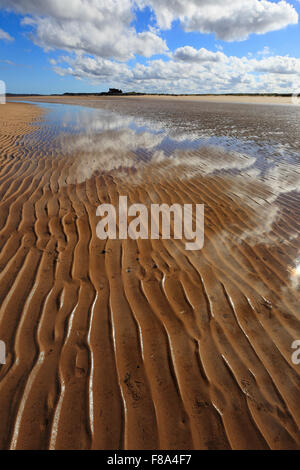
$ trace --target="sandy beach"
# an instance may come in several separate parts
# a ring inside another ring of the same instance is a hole
[[[108,128],[92,136],[68,133],[54,138],[54,129],[47,125],[47,112],[32,104],[9,103],[0,107],[0,338],[7,345],[7,361],[0,368],[0,449],[300,449],[300,412],[299,405],[300,367],[291,361],[292,342],[300,338],[298,261],[300,216],[299,169],[294,162],[283,164],[279,157],[274,168],[262,162],[264,176],[261,180],[253,167],[255,156],[209,146],[171,149],[152,146],[159,137]],[[184,240],[100,240],[96,233],[97,222],[96,209],[102,203],[118,204],[119,195],[127,196],[130,203],[205,204],[205,245],[201,251],[185,251]],[[132,113],[145,113],[155,107],[151,100],[165,102],[164,98],[121,98],[125,106],[132,99]],[[80,99],[34,98],[34,100],[80,104]],[[189,106],[189,99],[180,97],[178,107]],[[266,100],[262,102],[286,104],[285,99]],[[200,122],[198,104],[191,111]],[[167,113],[179,113],[170,106]],[[207,122],[214,113],[207,112]]]
[[[75,100],[78,102],[82,101],[86,102],[105,101],[110,101],[114,100],[118,101],[122,100],[126,101],[128,100],[144,102],[146,100],[170,101],[179,102],[196,102],[244,104],[283,105],[289,105],[294,106],[293,102],[291,97],[248,95],[243,96],[221,95],[205,95],[201,96],[193,95],[180,96],[164,95],[149,95],[151,94],[139,96],[138,95],[110,96],[85,95],[79,96],[29,96],[9,97],[9,101],[22,99],[31,101],[44,102],[71,103]]]

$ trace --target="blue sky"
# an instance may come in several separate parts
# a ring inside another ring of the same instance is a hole
[[[291,92],[298,86],[300,75],[300,28],[299,23],[300,1],[238,0],[177,0],[173,2],[159,0],[67,0],[59,2],[55,0],[0,0],[0,79],[6,81],[7,92],[22,93],[38,93],[91,92],[106,91],[109,86],[121,87],[125,91],[191,93],[220,92]]]

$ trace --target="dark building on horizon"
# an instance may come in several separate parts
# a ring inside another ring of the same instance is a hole
[[[119,94],[123,94],[122,90],[114,88],[110,88],[108,94],[119,95]]]

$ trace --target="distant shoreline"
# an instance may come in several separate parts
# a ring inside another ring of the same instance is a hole
[[[126,99],[147,100],[151,99],[158,100],[190,101],[224,103],[249,104],[262,104],[285,105],[293,105],[292,100],[292,94],[232,94],[212,95],[208,94],[196,95],[179,95],[157,94],[137,94],[125,93],[117,95],[106,93],[108,94],[81,94],[45,95],[23,94],[7,94],[8,99],[14,99],[23,98],[28,100],[33,99],[37,101],[43,101],[54,102],[57,100],[67,103],[70,99],[75,98],[80,100],[83,99],[87,101],[92,100],[99,99],[99,101],[108,99],[111,100],[122,100]]]

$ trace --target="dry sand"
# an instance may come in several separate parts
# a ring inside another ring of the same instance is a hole
[[[293,104],[291,98],[292,97],[266,96],[255,96],[247,95],[243,96],[217,95],[210,95],[194,96],[190,95],[184,96],[173,96],[146,95],[140,98],[145,99],[171,100],[180,101],[188,101],[205,102],[228,103],[238,103],[261,104],[273,104],[282,105]],[[134,100],[134,96],[130,96],[129,98]]]
[[[29,101],[54,102],[64,102],[68,103],[74,100],[87,101],[93,101],[97,100],[101,101],[122,100],[132,100],[137,101],[152,100],[188,102],[202,102],[225,103],[263,104],[278,105],[294,105],[291,97],[269,96],[257,96],[247,95],[243,96],[217,95],[206,95],[198,96],[192,95],[182,96],[160,95],[144,95],[140,96],[136,95],[124,96],[98,96],[94,95],[86,96],[82,95],[82,96],[38,96],[10,97],[9,100],[13,100],[24,99]]]
[[[299,291],[293,288],[287,265],[292,265],[300,250],[295,238],[289,245],[277,241],[299,231],[300,207],[297,192],[280,197],[281,215],[257,245],[244,234],[258,233],[268,214],[263,204],[268,192],[262,185],[246,184],[233,176],[224,177],[191,175],[188,180],[180,179],[180,166],[167,174],[146,168],[141,182],[130,168],[126,170],[126,178],[119,177],[116,171],[99,171],[84,182],[77,181],[73,158],[60,156],[43,150],[42,142],[34,141],[33,150],[28,147],[29,121],[38,118],[41,111],[31,105],[11,104],[0,107],[0,250],[1,281],[0,286],[0,338],[7,343],[7,363],[0,368],[0,449],[25,449],[300,449],[299,367],[291,363],[291,343],[300,338]],[[206,242],[202,252],[186,252],[181,240],[101,241],[96,237],[96,207],[103,202],[117,203],[120,194],[129,196],[131,202],[206,203]],[[243,190],[261,196],[251,207],[243,203]]]

